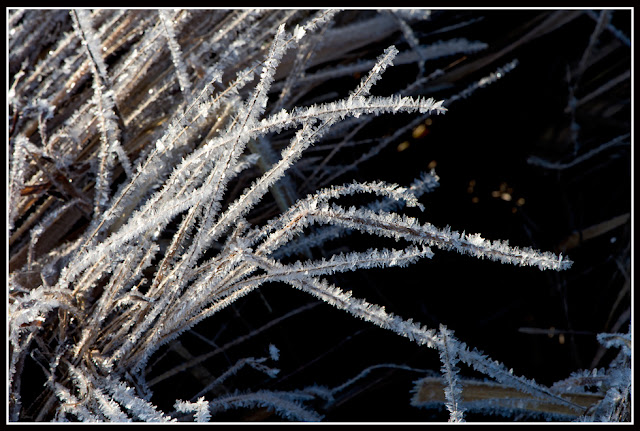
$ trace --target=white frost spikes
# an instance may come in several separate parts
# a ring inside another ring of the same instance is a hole
[[[191,86],[186,67],[182,58],[182,51],[177,40],[175,29],[173,23],[173,15],[167,10],[163,9],[158,11],[160,17],[162,21],[166,34],[167,42],[170,49],[171,55],[176,71],[181,90],[188,99],[191,94]]]
[[[359,209],[351,208],[346,210],[336,205],[323,204],[310,213],[312,219],[320,223],[336,224],[374,234],[398,239],[405,239],[415,243],[429,245],[448,250],[452,249],[462,254],[467,254],[480,258],[487,258],[491,260],[523,266],[536,266],[542,270],[548,269],[563,270],[571,267],[572,262],[561,255],[557,256],[549,252],[541,252],[528,248],[510,247],[507,242],[485,240],[479,234],[469,235],[461,234],[448,228],[440,229],[428,223],[420,224],[417,219],[394,213],[381,212],[377,213],[366,209]]]

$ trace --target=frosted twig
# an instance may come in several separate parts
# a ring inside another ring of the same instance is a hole
[[[100,165],[96,180],[96,186],[94,210],[95,219],[103,212],[109,198],[109,190],[111,178],[111,165],[110,156],[111,150],[117,154],[128,176],[131,177],[132,173],[130,162],[120,144],[120,130],[116,120],[117,116],[113,93],[108,87],[109,81],[99,42],[94,32],[91,17],[87,10],[72,11],[74,26],[78,35],[84,43],[94,75],[93,86],[95,96],[94,100],[97,108],[102,135],[99,155]]]
[[[187,100],[190,98],[191,92],[191,85],[189,77],[187,73],[186,66],[182,59],[182,51],[176,37],[176,32],[173,23],[174,16],[166,9],[161,9],[158,12],[166,33],[166,37],[173,63],[175,67],[181,90]]]
[[[451,333],[442,323],[440,326],[439,335],[441,342],[438,346],[440,357],[442,364],[441,370],[446,384],[444,392],[445,392],[446,406],[450,413],[449,422],[465,422],[464,417],[465,410],[462,406],[462,389],[460,381],[458,377],[458,368],[455,366],[458,361],[458,354],[455,346],[456,340],[451,339]]]
[[[213,400],[208,404],[212,413],[240,407],[266,407],[273,410],[280,415],[288,419],[298,421],[307,421],[316,422],[321,420],[322,416],[315,412],[302,406],[300,403],[290,399],[293,394],[285,392],[260,391],[253,393],[239,394],[222,396]]]
[[[625,134],[617,137],[573,159],[572,161],[564,163],[558,162],[550,162],[542,158],[535,156],[531,156],[526,160],[530,164],[539,166],[546,169],[559,170],[563,170],[577,165],[612,147],[619,145],[629,145],[628,140],[631,134]]]

